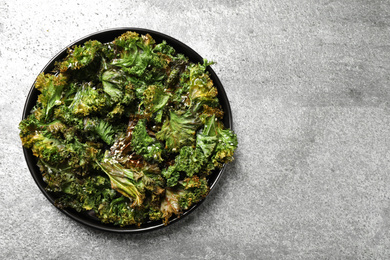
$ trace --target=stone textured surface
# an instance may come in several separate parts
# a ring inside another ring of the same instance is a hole
[[[0,259],[377,259],[390,259],[390,126],[390,15],[390,2],[377,0],[368,1],[308,0],[283,1],[279,0],[159,1],[100,1],[48,1],[0,0],[0,134]],[[28,92],[34,79],[50,58],[65,46],[84,35],[103,29],[123,26],[146,28],[166,33],[186,43],[206,58],[218,62],[213,66],[225,88],[233,110],[234,125],[240,144],[235,157],[216,189],[197,211],[181,221],[156,232],[135,235],[113,234],[95,231],[76,223],[56,210],[39,191],[28,170],[23,156],[17,128]]]

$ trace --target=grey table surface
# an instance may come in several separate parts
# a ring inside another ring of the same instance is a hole
[[[0,230],[0,259],[390,259],[390,126],[390,1],[371,1],[305,0],[282,1],[278,0],[160,1],[89,0],[85,1],[46,1],[0,0]],[[115,234],[96,231],[75,222],[53,207],[36,186],[25,163],[18,134],[18,127],[26,97],[36,76],[53,55],[72,42],[95,31],[123,26],[152,29],[167,34],[187,44],[204,57],[217,62],[213,67],[225,88],[233,113],[234,128],[239,140],[235,161],[229,164],[223,177],[206,201],[191,215],[179,222],[157,231],[143,234]]]

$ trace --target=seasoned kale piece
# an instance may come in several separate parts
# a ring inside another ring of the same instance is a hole
[[[201,149],[197,148],[194,149],[190,146],[185,146],[180,149],[180,153],[175,157],[174,165],[170,166],[163,170],[162,174],[167,180],[167,186],[170,187],[176,186],[181,176],[186,176],[190,177],[201,174],[201,171],[206,161],[206,158]]]
[[[61,104],[61,99],[62,91],[64,87],[67,83],[66,81],[66,77],[61,74],[57,76],[49,74],[45,74],[41,73],[37,78],[35,85],[36,89],[37,89],[42,93],[38,97],[37,104],[38,104],[37,108],[36,115],[39,119],[46,121],[49,117],[54,107]]]
[[[161,86],[153,85],[147,87],[142,95],[144,95],[143,99],[141,103],[144,108],[143,112],[143,116],[149,118],[153,117],[153,118],[156,123],[160,123],[162,122],[162,118],[164,114],[168,107],[167,105],[169,100],[171,96],[170,93],[166,92]]]
[[[131,141],[131,146],[134,152],[139,155],[142,155],[145,160],[150,161],[156,161],[160,162],[164,160],[161,158],[162,152],[162,146],[160,142],[154,138],[149,135],[146,128],[146,124],[145,119],[141,119],[134,128]]]
[[[166,224],[172,215],[181,215],[184,211],[188,209],[196,203],[200,201],[206,197],[209,192],[209,189],[206,178],[200,178],[195,176],[190,178],[186,178],[178,183],[178,185],[173,188],[167,188],[163,199],[160,206],[160,215],[154,213],[154,218],[159,218],[163,219]]]
[[[56,64],[61,72],[65,72],[69,69],[72,70],[76,70],[81,69],[91,64],[94,60],[99,54],[99,52],[102,48],[103,44],[95,40],[86,42],[83,46],[75,46],[69,49],[67,57],[62,61]]]
[[[171,110],[168,118],[164,122],[160,131],[156,133],[156,138],[161,141],[165,141],[165,149],[171,152],[179,152],[179,149],[187,145],[194,145],[196,140],[195,135],[197,131],[201,124],[198,118],[194,115],[188,110],[183,113],[183,111],[175,111]]]

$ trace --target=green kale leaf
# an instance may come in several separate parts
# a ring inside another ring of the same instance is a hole
[[[139,155],[142,155],[145,160],[150,161],[156,161],[160,162],[164,160],[161,158],[163,148],[160,142],[154,138],[149,135],[146,126],[146,120],[141,118],[135,126],[132,134],[131,145],[134,152]]]
[[[195,135],[197,130],[201,124],[198,118],[196,117],[189,111],[182,113],[179,111],[170,111],[169,115],[169,119],[165,120],[160,131],[156,133],[156,138],[161,141],[165,141],[165,148],[170,152],[179,152],[180,148],[184,146],[190,146],[195,144]]]

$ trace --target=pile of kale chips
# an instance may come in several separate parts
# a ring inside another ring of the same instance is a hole
[[[233,159],[233,154],[237,146],[237,138],[233,131],[226,129],[221,121],[224,113],[217,97],[217,90],[205,69],[210,63],[195,64],[164,42],[157,44],[150,35],[140,35],[134,32],[127,32],[106,44],[92,39],[81,46],[72,46],[64,59],[56,63],[53,73],[42,73],[36,78],[35,87],[40,93],[35,106],[27,118],[21,121],[19,126],[21,139],[24,147],[32,150],[47,186],[46,190],[56,195],[57,199],[55,203],[57,207],[91,212],[103,222],[121,226],[140,225],[147,222],[162,220],[166,225],[171,217],[178,216],[205,197],[209,191],[207,176]]]

